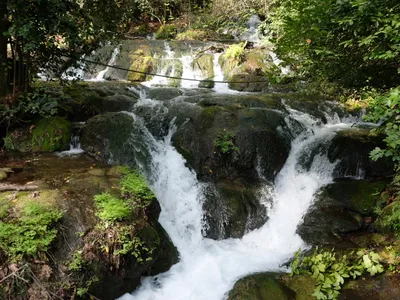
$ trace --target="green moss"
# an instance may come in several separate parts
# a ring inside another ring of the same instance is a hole
[[[177,33],[177,27],[174,25],[164,25],[160,27],[155,34],[155,39],[171,39],[175,37]]]
[[[113,222],[118,221],[123,221],[128,219],[132,215],[132,211],[127,202],[108,193],[103,193],[95,196],[94,199],[96,204],[97,212],[96,214],[101,220]]]
[[[288,276],[285,277],[284,282],[287,287],[296,292],[296,300],[314,300],[316,299],[312,295],[314,291],[316,283],[315,279],[311,277],[313,276],[307,275],[297,275],[292,277]]]
[[[190,29],[188,30],[187,30],[178,34],[177,35],[175,39],[178,40],[194,40],[201,41],[206,40],[213,37],[213,33],[212,32],[198,29]]]
[[[263,274],[252,275],[244,278],[238,281],[230,293],[228,299],[231,300],[284,300],[294,299],[295,293],[280,283],[275,279],[276,275],[269,273],[261,273]]]
[[[6,254],[10,260],[18,260],[25,256],[37,257],[39,252],[43,252],[48,250],[51,244],[56,237],[57,233],[57,229],[54,228],[55,223],[62,217],[62,213],[48,205],[47,205],[31,201],[24,205],[18,218],[12,218],[5,222],[0,222],[0,247]]]
[[[122,185],[123,195],[127,196],[136,200],[140,200],[146,204],[150,204],[155,198],[155,196],[149,187],[144,176],[140,174],[136,171],[133,171],[126,174],[123,179],[121,183]]]
[[[38,151],[49,152],[62,150],[66,150],[69,148],[71,132],[71,123],[63,118],[59,117],[53,117],[51,118],[45,118],[40,120],[32,132],[32,145],[33,151]]]
[[[150,79],[150,77],[144,73],[151,73],[155,65],[155,60],[152,56],[151,52],[146,48],[137,50],[132,54],[131,53],[132,61],[130,69],[130,70],[134,71],[138,71],[142,73],[130,72],[128,74],[128,78],[126,78],[130,81],[144,81]]]

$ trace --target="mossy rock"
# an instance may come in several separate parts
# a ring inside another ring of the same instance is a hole
[[[194,71],[195,70],[199,70],[203,76],[204,77],[209,78],[213,78],[214,76],[214,70],[213,55],[211,54],[202,54],[196,58],[193,62]]]
[[[281,275],[280,282],[292,290],[296,293],[296,295],[295,299],[298,300],[315,300],[315,297],[311,295],[314,293],[315,285],[316,287],[316,282],[314,278],[313,279],[311,275],[298,275],[290,276],[289,274]]]
[[[31,134],[28,128],[24,128],[22,129],[17,129],[10,132],[7,135],[3,140],[4,140],[4,145],[5,149],[10,150],[21,152],[31,152],[32,150],[32,139]]]
[[[131,142],[133,141],[133,135],[135,127],[133,118],[125,113],[107,113],[93,117],[93,118],[88,121],[82,131],[81,142],[82,148],[89,154],[99,160],[116,164],[125,164],[131,166],[135,166],[135,150]]]
[[[393,175],[393,163],[390,158],[383,158],[378,161],[372,161],[369,156],[370,152],[377,147],[384,148],[383,136],[372,134],[369,129],[354,128],[349,129],[338,132],[331,142],[331,144],[328,150],[328,157],[331,163],[338,161],[333,174],[334,178],[359,177],[361,172],[364,178],[381,178]]]
[[[63,118],[59,117],[53,117],[49,118],[45,118],[40,120],[35,127],[32,132],[32,150],[35,152],[47,152],[60,151],[69,149],[70,145],[71,134],[72,126],[70,122]]]
[[[235,284],[233,288],[229,293],[228,300],[292,300],[296,299],[296,293],[281,283],[277,279],[277,274],[273,273],[259,273],[261,274],[251,275],[246,277],[240,280]]]
[[[217,183],[214,189],[210,189],[206,191],[206,198],[203,205],[204,215],[206,221],[208,225],[205,231],[205,236],[216,240],[230,238],[240,238],[248,232],[261,227],[267,220],[267,212],[265,206],[259,202],[261,185],[254,184],[237,180],[232,182],[227,181]]]
[[[155,38],[158,39],[170,39],[174,38],[177,34],[177,28],[176,26],[171,24],[172,25],[162,25],[157,31],[155,35]]]
[[[235,90],[239,91],[252,92],[258,92],[267,91],[269,86],[268,81],[268,79],[264,76],[257,75],[251,74],[235,74],[228,78],[229,84],[229,88]]]
[[[131,64],[130,68],[131,72],[129,72],[127,76],[127,80],[132,81],[147,81],[150,77],[145,73],[151,73],[156,65],[156,60],[152,56],[152,54],[148,46],[143,46],[142,48],[137,50],[130,54],[131,58]],[[134,71],[140,71],[139,72]]]

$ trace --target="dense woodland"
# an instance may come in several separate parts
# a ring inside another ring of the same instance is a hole
[[[390,161],[393,169],[389,182],[379,196],[379,204],[373,214],[377,216],[389,205],[391,210],[379,219],[392,238],[387,247],[394,259],[382,263],[378,253],[364,249],[346,256],[329,249],[318,249],[304,256],[298,252],[291,264],[294,276],[313,275],[315,282],[313,297],[317,299],[337,299],[345,279],[382,273],[399,274],[400,266],[398,243],[400,232],[400,6],[399,0],[239,0],[72,0],[0,0],[0,146],[0,192],[20,189],[2,182],[12,171],[4,167],[10,132],[21,130],[33,135],[57,122],[58,129],[69,128],[64,118],[81,121],[80,108],[73,107],[77,102],[91,117],[98,113],[95,102],[104,95],[88,90],[78,82],[63,79],[62,75],[70,66],[77,66],[81,57],[112,43],[124,40],[139,41],[150,35],[162,40],[229,41],[225,56],[238,66],[244,61],[246,47],[253,47],[245,41],[234,41],[231,36],[245,32],[247,19],[256,14],[261,20],[258,30],[261,48],[273,50],[282,61],[280,65],[290,67],[291,73],[282,74],[279,68],[258,71],[257,75],[266,78],[277,91],[295,91],[306,97],[340,102],[350,112],[365,110],[364,121],[379,124],[371,133],[382,138],[382,142],[369,153],[369,158],[375,162]],[[176,249],[159,237],[157,245],[147,246],[148,232],[137,238],[138,232],[159,230],[160,225],[156,222],[160,208],[151,202],[155,197],[148,187],[143,176],[124,167],[98,167],[100,175],[92,175],[93,165],[87,164],[83,167],[88,175],[102,177],[108,190],[101,193],[90,189],[89,197],[94,200],[95,229],[81,233],[81,248],[74,253],[62,275],[68,274],[68,283],[64,287],[54,282],[66,279],[59,274],[50,280],[54,260],[48,252],[58,242],[56,225],[63,218],[61,211],[30,204],[16,210],[11,209],[5,194],[0,194],[0,299],[96,299],[92,288],[96,286],[95,275],[100,272],[119,272],[129,263],[126,254],[136,257],[135,268],[143,270],[166,254],[170,263],[177,261]],[[224,132],[215,139],[215,148],[228,157],[233,157],[239,149],[234,143],[235,135]],[[65,141],[56,140],[48,144],[32,145],[41,151],[52,151]],[[54,75],[51,82],[41,82],[36,74],[43,70],[51,71]],[[100,259],[87,264],[88,253]],[[90,103],[74,101],[85,97],[95,99]],[[101,260],[107,260],[106,271],[98,267]],[[106,235],[116,237],[112,244],[105,242]],[[93,151],[93,156],[100,160],[105,154]],[[25,185],[21,190],[34,191],[35,186]],[[122,115],[120,123],[126,126],[131,126]],[[69,178],[66,174],[60,186],[64,187]],[[53,175],[51,168],[39,171]],[[159,272],[168,270],[163,264]],[[135,222],[136,227],[131,229],[130,224]]]

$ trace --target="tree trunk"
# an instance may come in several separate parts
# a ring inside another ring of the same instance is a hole
[[[5,96],[8,91],[8,84],[7,80],[8,76],[7,63],[8,65],[7,56],[7,39],[3,33],[8,30],[7,9],[7,1],[1,0],[0,3],[0,97]]]

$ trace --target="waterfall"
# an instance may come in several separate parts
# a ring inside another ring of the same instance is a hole
[[[205,79],[202,74],[200,70],[194,70],[193,65],[193,60],[194,60],[192,55],[188,55],[186,56],[182,56],[180,59],[182,63],[182,78],[193,79],[200,80],[198,81],[184,80],[182,80],[181,84],[181,88],[197,88],[199,85],[199,81],[201,80]]]
[[[259,17],[257,16],[259,15],[255,15],[251,16],[246,25],[247,29],[240,37],[241,40],[245,40],[256,43],[260,42],[260,40],[258,34],[258,28],[261,22]]]
[[[78,61],[78,67],[71,67],[66,70],[61,76],[62,79],[69,80],[83,80],[84,78],[85,70],[85,64],[80,61]],[[82,55],[82,59],[84,59],[86,55]]]
[[[164,43],[164,50],[165,56],[162,58],[160,58],[161,62],[159,65],[161,66],[161,69],[156,72],[157,74],[164,75],[173,75],[175,70],[175,65],[173,61],[174,57],[175,57],[175,53],[171,48],[168,42],[166,40]],[[154,76],[149,80],[148,81],[141,83],[144,85],[149,87],[151,86],[155,86],[168,85],[170,80],[169,78],[160,76]]]
[[[269,54],[274,64],[280,69],[282,74],[285,75],[289,74],[291,70],[289,66],[287,66],[283,67],[281,64],[283,61],[278,58],[276,54],[272,51],[270,51]]]
[[[328,124],[322,124],[308,114],[291,109],[289,119],[293,118],[302,124],[305,130],[293,140],[289,156],[284,166],[276,178],[273,191],[267,188],[264,191],[265,196],[273,199],[272,207],[269,213],[269,220],[262,227],[247,234],[241,239],[213,240],[204,238],[201,233],[203,227],[202,220],[203,185],[197,181],[196,175],[185,166],[185,161],[171,144],[171,138],[175,129],[172,125],[168,134],[161,141],[154,138],[144,125],[143,121],[136,115],[131,114],[144,133],[145,141],[151,155],[151,161],[147,175],[151,186],[161,204],[162,210],[159,220],[180,252],[180,261],[165,273],[143,279],[142,284],[134,293],[122,296],[119,300],[220,300],[226,298],[227,294],[237,280],[244,276],[255,272],[270,271],[288,271],[283,265],[298,249],[308,247],[297,234],[296,229],[313,200],[315,192],[323,186],[332,182],[332,173],[336,163],[330,163],[326,156],[321,154],[313,157],[311,167],[305,169],[299,162],[301,158],[319,145],[327,143],[335,136],[336,132],[350,127],[354,123],[336,118],[328,118]]]
[[[105,77],[104,79],[105,74],[109,71],[110,67],[109,66],[114,66],[116,62],[117,57],[119,53],[119,51],[118,47],[116,48],[115,48],[110,59],[107,64],[108,65],[105,69],[99,72],[96,77],[95,77],[89,80],[92,81],[105,81]]]
[[[222,54],[223,53],[216,53],[215,52],[213,61],[214,71],[214,80],[217,81],[224,81],[224,76],[223,71],[219,63],[219,59]],[[214,86],[214,90],[219,93],[230,93],[232,90],[229,89],[228,83],[220,83],[216,82]]]

